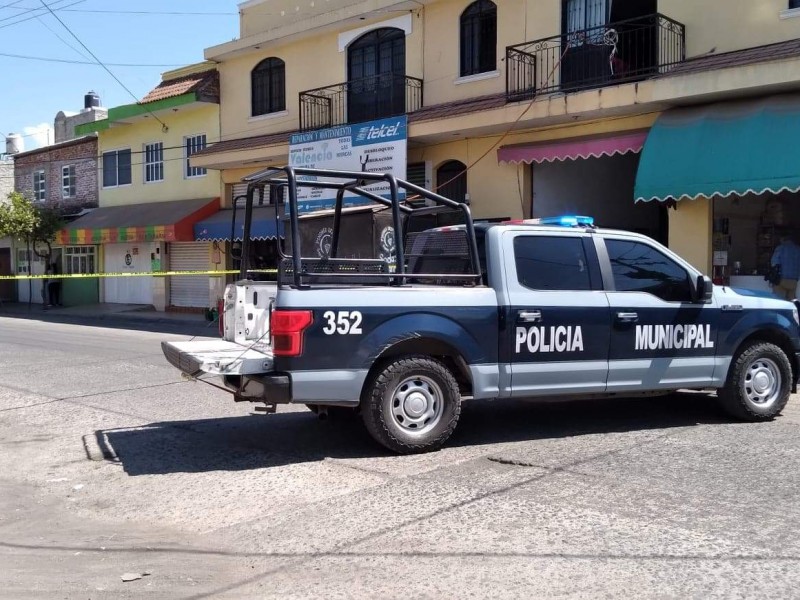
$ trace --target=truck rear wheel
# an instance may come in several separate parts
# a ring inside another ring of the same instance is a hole
[[[376,441],[393,451],[404,454],[425,452],[440,448],[452,434],[460,415],[461,399],[458,384],[449,369],[442,362],[426,356],[408,356],[391,360],[367,382],[362,397],[362,417],[369,432]]]
[[[788,401],[792,384],[792,368],[786,355],[780,347],[770,343],[756,341],[745,346],[734,358],[725,387],[720,390],[718,396],[723,408],[734,417],[749,421],[768,421],[779,415]]]

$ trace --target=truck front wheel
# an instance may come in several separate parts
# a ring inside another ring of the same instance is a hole
[[[376,441],[393,451],[406,454],[430,451],[440,448],[452,434],[460,415],[461,399],[458,384],[449,369],[439,361],[427,356],[409,356],[393,359],[374,374],[365,387],[362,397],[362,417],[369,432]]]
[[[786,355],[780,347],[766,342],[752,342],[743,348],[734,358],[725,387],[719,391],[719,399],[724,409],[734,417],[749,421],[769,421],[781,412],[789,399],[792,383],[792,368]]]

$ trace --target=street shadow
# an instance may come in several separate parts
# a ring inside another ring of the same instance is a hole
[[[320,421],[312,412],[298,411],[273,414],[183,421],[158,422],[138,428],[98,430],[94,437],[103,460],[119,462],[130,476],[161,474],[253,470],[332,459],[344,459],[392,456],[372,439],[358,417],[343,417]],[[530,441],[586,435],[664,429],[731,422],[720,411],[713,396],[697,393],[679,393],[664,397],[641,399],[613,399],[550,403],[506,400],[465,402],[457,429],[447,446],[460,447],[510,442]]]

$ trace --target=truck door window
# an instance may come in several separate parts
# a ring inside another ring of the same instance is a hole
[[[665,301],[674,302],[691,302],[691,292],[689,275],[685,269],[657,250],[645,244],[630,241],[606,239],[605,243],[611,263],[616,291],[647,292]]]
[[[581,238],[577,237],[519,236],[514,239],[514,252],[518,281],[522,286],[535,290],[592,290],[588,264]]]

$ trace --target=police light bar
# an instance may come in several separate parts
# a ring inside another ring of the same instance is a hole
[[[566,216],[551,217],[547,217],[539,219],[540,224],[545,225],[557,225],[567,227],[576,227],[581,226],[594,227],[594,220],[592,217],[575,215],[564,215]]]

